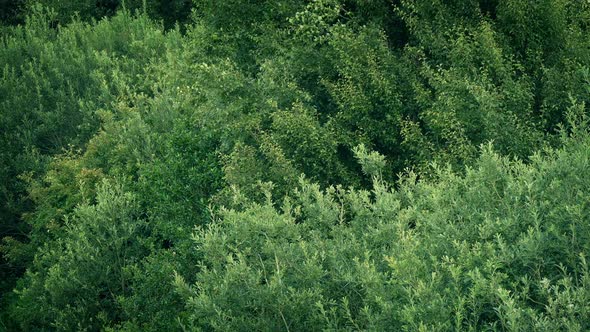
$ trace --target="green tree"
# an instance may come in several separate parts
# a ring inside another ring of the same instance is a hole
[[[585,119],[573,126],[573,136],[565,139],[563,148],[533,155],[529,164],[501,157],[487,145],[465,175],[458,175],[449,168],[436,168],[436,180],[418,182],[413,174],[402,177],[396,190],[375,176],[372,192],[329,187],[326,191],[303,180],[296,194],[277,209],[271,202],[251,204],[240,210],[222,210],[216,222],[195,231],[194,238],[200,269],[195,283],[186,282],[180,275],[175,278],[178,292],[185,295],[190,328],[220,330],[392,330],[482,330],[505,331],[536,330],[583,330],[588,328],[590,309],[587,302],[590,276],[586,259],[590,253],[587,206],[589,182],[583,175],[588,166],[590,137]],[[371,166],[382,167],[383,157],[359,147],[357,154],[368,173]]]
[[[140,259],[149,245],[138,236],[143,230],[143,221],[139,217],[137,200],[132,194],[126,193],[121,185],[106,181],[99,186],[96,198],[96,204],[83,204],[78,206],[71,217],[66,220],[65,233],[62,237],[45,245],[17,289],[19,300],[13,307],[13,316],[23,330],[53,328],[63,331],[82,329],[87,330],[97,330],[124,319],[118,314],[119,298],[129,292],[129,277],[126,270]],[[32,313],[30,307],[38,308]]]

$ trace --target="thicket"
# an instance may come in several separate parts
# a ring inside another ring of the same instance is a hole
[[[590,4],[584,1],[546,0],[531,2],[514,0],[412,1],[373,0],[251,1],[46,1],[0,2],[0,231],[1,329],[31,331],[300,330],[451,331],[582,331],[590,329],[590,178],[590,137],[587,114],[590,103]]]

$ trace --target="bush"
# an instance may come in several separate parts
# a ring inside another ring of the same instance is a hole
[[[1,16],[0,133],[0,329],[140,331],[201,330],[587,330],[588,326],[588,234],[587,223],[588,108],[590,104],[589,7],[584,1],[369,1],[345,0],[281,1],[125,1],[91,1],[43,1],[2,4],[14,17]]]
[[[585,131],[568,140],[563,149],[536,154],[529,165],[501,157],[486,145],[474,166],[461,178],[447,168],[436,168],[436,181],[418,183],[412,175],[403,176],[396,191],[376,178],[371,192],[333,188],[321,191],[318,186],[303,181],[298,192],[278,209],[269,204],[253,204],[242,210],[223,210],[216,221],[194,233],[195,247],[201,259],[194,286],[176,277],[178,291],[185,295],[191,328],[221,330],[457,330],[583,330],[589,328],[589,272],[586,259],[590,253],[587,208],[589,182],[581,175],[588,171],[590,136]]]

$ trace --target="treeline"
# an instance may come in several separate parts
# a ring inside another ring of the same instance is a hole
[[[587,115],[590,103],[590,3],[584,1],[546,0],[531,2],[514,0],[410,1],[376,0],[138,1],[27,1],[0,2],[0,227],[1,329],[21,331],[152,331],[183,330],[306,331],[313,330],[430,331],[582,331],[590,329],[590,177],[590,136]]]

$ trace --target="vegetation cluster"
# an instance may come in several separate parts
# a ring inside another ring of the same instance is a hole
[[[590,107],[590,2],[574,0],[223,0],[97,0],[0,1],[0,330],[29,331],[590,331]]]

